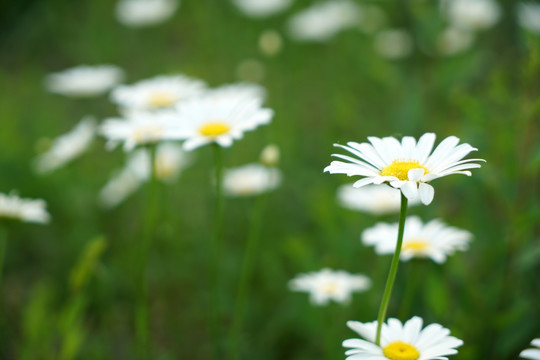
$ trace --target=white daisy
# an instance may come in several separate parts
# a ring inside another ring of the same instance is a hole
[[[45,80],[45,86],[51,92],[73,97],[90,97],[99,95],[104,93],[123,80],[124,74],[123,70],[113,65],[104,65],[92,66],[82,65],[77,67],[72,68],[56,73],[48,75]]]
[[[343,30],[358,25],[360,20],[360,8],[354,3],[350,1],[344,0],[342,1],[328,1],[315,4],[292,17],[288,23],[289,33],[293,39],[301,41],[316,41],[323,42],[328,40]]]
[[[55,139],[48,151],[42,154],[36,159],[35,168],[38,173],[46,173],[51,172],[61,167],[82,154],[90,145],[96,132],[97,123],[93,117],[87,116],[80,121],[71,131]]]
[[[140,27],[149,26],[161,23],[173,16],[179,5],[179,0],[121,0],[117,2],[116,11],[116,16],[118,21],[124,25],[130,27]]]
[[[172,107],[182,100],[202,94],[205,91],[206,85],[203,81],[195,79],[182,75],[175,75],[167,76],[163,75],[149,79],[143,80],[131,85],[121,85],[113,89],[111,93],[111,101],[123,108],[137,110],[152,110]]]
[[[232,0],[233,2],[245,15],[256,18],[260,18],[269,16],[275,14],[284,10],[292,4],[292,0]]]
[[[41,199],[29,199],[21,198],[12,192],[8,195],[0,193],[0,218],[5,218],[19,220],[24,222],[43,223],[48,223],[50,219],[50,216],[46,209],[46,202]]]
[[[540,360],[540,338],[536,338],[531,341],[531,345],[535,348],[526,349],[520,352],[519,356],[522,358],[534,360]]]
[[[279,169],[267,167],[261,164],[253,163],[225,170],[223,182],[223,186],[225,194],[232,197],[238,197],[258,195],[275,189],[281,184],[281,173]]]
[[[352,293],[364,291],[370,287],[371,283],[369,278],[360,274],[351,274],[342,270],[333,270],[325,268],[317,272],[312,272],[305,274],[301,274],[289,281],[289,288],[294,291],[310,292],[310,299],[313,304],[318,305],[326,305],[331,300],[340,303],[346,303],[350,302]]]
[[[448,226],[439,220],[435,219],[423,224],[420,218],[416,216],[406,217],[402,247],[400,257],[401,261],[407,261],[413,258],[430,258],[437,263],[441,264],[446,261],[447,256],[451,255],[456,251],[463,251],[467,249],[468,245],[472,238],[472,234],[467,231],[453,227]],[[366,245],[373,245],[377,254],[393,254],[396,248],[398,231],[398,223],[393,224],[379,223],[374,226],[365,230],[362,234],[362,242]]]
[[[403,137],[401,143],[394,137],[379,138],[375,137],[368,137],[369,143],[348,142],[347,146],[336,144],[359,158],[338,154],[332,155],[348,162],[334,161],[323,170],[332,174],[346,174],[350,176],[362,176],[363,178],[355,182],[353,186],[358,188],[370,184],[376,184],[389,183],[392,187],[400,189],[405,196],[410,200],[420,196],[421,202],[427,205],[431,203],[434,195],[434,188],[427,183],[437,178],[453,174],[464,174],[470,176],[471,172],[467,169],[477,168],[481,166],[472,162],[485,160],[479,159],[472,159],[460,160],[469,153],[478,150],[466,143],[458,145],[459,139],[453,136],[447,137],[431,153],[436,136],[432,133],[426,133],[416,142],[415,138],[407,136]]]
[[[392,318],[382,325],[380,345],[375,344],[377,321],[366,323],[355,321],[348,321],[347,326],[365,339],[354,338],[343,341],[343,346],[350,349],[345,352],[346,360],[447,360],[446,356],[457,354],[456,348],[463,345],[463,341],[450,335],[450,331],[438,324],[431,324],[422,329],[423,320],[416,316],[402,324],[398,319]]]
[[[519,24],[523,27],[531,31],[536,33],[540,33],[540,4],[531,2],[522,2],[517,5],[517,16]]]
[[[179,120],[177,129],[184,140],[184,149],[189,151],[206,144],[214,142],[223,147],[230,147],[234,141],[242,138],[244,132],[253,130],[259,126],[270,122],[273,115],[273,110],[261,107],[262,99],[258,96],[249,95],[245,90],[237,93],[227,91],[214,93],[184,101],[176,107]]]
[[[482,30],[490,28],[498,22],[501,14],[501,11],[497,2],[490,0],[445,0],[442,5],[443,10],[446,14],[450,23],[456,27],[469,30]]]
[[[206,94],[217,98],[229,98],[235,100],[235,99],[246,98],[249,100],[252,98],[259,98],[262,102],[266,97],[266,89],[260,85],[254,83],[245,82],[236,83],[223,85],[216,88],[210,89]]]
[[[339,187],[337,195],[340,205],[348,209],[361,211],[377,215],[389,213],[399,212],[400,208],[400,191],[389,186],[368,185],[361,188],[355,188],[351,186],[353,184],[346,184]],[[410,206],[416,205],[420,203],[420,199],[418,197],[407,203]]]
[[[178,120],[175,113],[171,111],[162,111],[160,112],[126,112],[126,118],[112,118],[106,119],[100,127],[100,134],[108,140],[107,145],[107,149],[112,150],[120,143],[124,143],[123,147],[125,151],[131,151],[138,145],[150,144],[166,140],[178,140],[180,133],[177,129],[178,125]]]
[[[374,39],[374,47],[378,54],[382,57],[393,60],[407,58],[413,53],[413,40],[410,34],[406,30],[398,29],[389,29],[379,32]]]

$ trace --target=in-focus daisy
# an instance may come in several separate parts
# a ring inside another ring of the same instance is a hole
[[[437,263],[442,263],[446,261],[447,256],[451,255],[456,251],[462,251],[467,249],[468,245],[472,238],[472,234],[467,231],[453,227],[448,226],[439,220],[435,219],[423,224],[420,218],[416,216],[411,216],[406,219],[400,260],[407,261],[413,258],[430,258]],[[374,226],[365,230],[362,234],[362,242],[366,245],[373,245],[377,254],[393,254],[396,248],[398,231],[398,223],[393,224],[379,223]]]
[[[390,213],[399,212],[400,208],[400,191],[389,186],[368,185],[360,188],[355,188],[350,184],[346,184],[339,187],[337,195],[340,205],[348,209],[361,211],[377,215]],[[420,203],[420,198],[415,198],[408,202],[409,207]]]
[[[312,272],[304,274],[300,274],[289,282],[289,288],[294,291],[309,292],[311,302],[316,305],[326,305],[331,300],[340,303],[349,303],[353,292],[359,292],[367,290],[370,286],[371,282],[369,278],[360,274],[351,274],[342,270],[332,270],[327,267],[317,272]]]
[[[38,173],[47,173],[56,170],[80,155],[90,146],[96,132],[97,123],[93,117],[87,116],[80,121],[71,131],[55,139],[48,151],[42,154],[36,159],[35,168]]]
[[[13,192],[8,195],[0,193],[0,219],[5,218],[23,221],[23,222],[42,223],[48,223],[50,219],[50,216],[46,209],[46,202],[41,199],[29,199],[21,198]]]
[[[45,80],[45,87],[51,92],[60,94],[71,97],[90,97],[100,95],[106,92],[114,86],[121,82],[124,76],[123,70],[116,66],[110,65],[102,65],[92,66],[83,65],[72,68],[59,72],[48,75]]]
[[[518,355],[522,358],[534,360],[540,360],[540,338],[536,338],[531,341],[531,345],[535,348],[525,349]]]
[[[173,112],[165,111],[160,112],[126,112],[126,118],[112,118],[106,119],[100,128],[100,134],[108,140],[107,145],[107,149],[112,150],[120,143],[124,143],[123,147],[125,151],[131,151],[138,145],[151,144],[166,140],[175,140],[179,138],[180,133],[177,129],[178,124],[178,120]]]
[[[289,32],[293,39],[301,41],[316,41],[323,42],[328,40],[343,30],[358,25],[360,20],[360,8],[354,3],[350,1],[345,0],[341,1],[330,1],[318,3],[297,14],[291,18],[288,24]]]
[[[366,323],[355,321],[348,321],[347,326],[365,339],[356,338],[345,340],[343,346],[350,349],[345,352],[346,360],[442,360],[446,360],[448,355],[458,354],[456,348],[463,345],[463,341],[450,335],[450,331],[439,324],[431,324],[422,329],[423,321],[420,317],[415,316],[403,324],[397,319],[391,318],[382,326],[380,346],[375,343],[377,325],[377,321]]]
[[[189,151],[209,143],[215,143],[223,147],[230,147],[234,140],[242,139],[244,132],[253,130],[260,125],[268,124],[271,120],[273,113],[272,109],[262,108],[262,97],[254,96],[245,91],[227,91],[214,93],[184,101],[176,107],[179,120],[177,129],[184,141],[184,149]]]
[[[375,49],[380,56],[389,59],[401,59],[409,57],[413,50],[413,41],[411,35],[407,31],[400,29],[389,29],[380,32],[375,36],[374,41]]]
[[[368,137],[369,143],[348,142],[347,145],[334,144],[352,153],[355,157],[338,154],[332,155],[347,161],[334,161],[323,170],[332,174],[346,174],[350,176],[362,176],[363,178],[355,182],[353,186],[358,188],[370,184],[378,184],[387,183],[400,190],[410,200],[420,196],[421,202],[427,205],[433,200],[434,190],[428,183],[435,179],[453,174],[471,175],[469,169],[479,168],[480,164],[473,163],[483,159],[472,159],[460,160],[472,151],[478,150],[466,143],[458,145],[459,139],[454,136],[447,137],[432,151],[436,136],[432,133],[426,133],[419,138],[418,142],[412,137],[406,136],[402,138],[401,144],[395,137],[378,138],[374,137]]]
[[[258,195],[275,189],[281,184],[281,174],[280,169],[268,167],[257,163],[253,163],[225,170],[223,182],[224,191],[227,196],[236,197],[249,196]]]
[[[111,93],[111,100],[122,108],[136,110],[152,110],[172,107],[182,100],[202,94],[205,91],[206,85],[203,81],[191,78],[184,75],[175,75],[167,76],[163,75],[149,79],[143,80],[131,85],[121,85],[113,89]]]
[[[140,27],[149,26],[161,23],[172,17],[179,5],[179,0],[121,0],[117,2],[116,11],[116,16],[118,21],[124,25],[130,27]]]
[[[139,149],[130,154],[126,166],[115,174],[103,188],[100,193],[99,200],[104,207],[111,208],[116,206],[122,202],[145,182],[150,178],[151,160],[147,149]],[[170,143],[162,143],[157,146],[155,168],[157,178],[162,181],[167,182],[172,182],[176,180],[180,174],[191,162],[191,156],[182,150],[180,144]]]
[[[493,0],[445,0],[442,4],[442,8],[452,26],[473,31],[488,29],[497,23],[500,17],[501,12],[498,3]]]
[[[235,5],[246,15],[250,17],[259,18],[266,17],[280,12],[284,10],[289,7],[293,0],[232,0]]]
[[[519,24],[523,27],[531,31],[536,33],[540,33],[540,4],[531,2],[520,2],[517,6],[517,16]]]

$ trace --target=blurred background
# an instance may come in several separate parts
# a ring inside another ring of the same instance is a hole
[[[538,177],[540,168],[540,3],[471,0],[470,9],[457,0],[353,1],[267,1],[197,0],[167,1],[163,11],[148,9],[129,15],[128,5],[110,0],[76,1],[10,1],[0,5],[0,86],[0,192],[45,199],[52,219],[49,225],[10,223],[0,300],[0,359],[131,359],[136,355],[132,311],[135,282],[134,248],[145,215],[145,186],[114,208],[101,207],[97,195],[113,174],[125,163],[126,154],[120,148],[108,152],[99,136],[80,157],[52,173],[42,175],[33,170],[36,157],[48,149],[53,139],[68,131],[89,114],[99,121],[119,114],[105,93],[94,97],[69,97],[46,90],[46,76],[75,66],[112,64],[124,70],[124,83],[129,84],[159,75],[180,73],[206,81],[211,87],[242,81],[259,83],[267,89],[266,106],[276,111],[272,123],[246,135],[223,153],[226,168],[257,161],[263,148],[272,142],[280,148],[281,187],[269,193],[242,335],[242,359],[343,359],[342,340],[357,336],[344,325],[347,320],[374,321],[391,258],[362,245],[359,233],[379,221],[397,222],[397,215],[378,216],[342,208],[335,195],[339,186],[352,180],[344,176],[324,174],[322,169],[330,163],[335,143],[364,142],[368,136],[418,136],[435,131],[439,141],[452,134],[480,150],[472,156],[488,160],[472,177],[454,176],[434,181],[435,199],[431,205],[410,208],[425,221],[438,218],[475,235],[468,251],[455,254],[442,266],[427,260],[401,264],[388,315],[406,320],[414,315],[444,325],[465,342],[456,359],[514,359],[540,332],[540,258]],[[210,359],[210,339],[206,325],[208,312],[208,247],[214,212],[211,148],[203,147],[194,151],[192,162],[174,182],[161,185],[161,217],[149,264],[151,342],[154,359]],[[224,244],[221,255],[221,319],[224,330],[229,326],[249,222],[257,199],[250,197],[226,200]],[[322,307],[312,305],[306,294],[290,292],[286,283],[297,274],[325,267],[366,274],[373,280],[371,290],[354,296],[350,305],[334,304]],[[400,303],[415,265],[419,286],[409,310]],[[315,13],[331,2],[343,8]]]

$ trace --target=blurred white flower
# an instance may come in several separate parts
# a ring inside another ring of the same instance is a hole
[[[223,185],[224,191],[227,196],[234,197],[252,196],[257,195],[276,189],[281,184],[281,173],[279,169],[267,167],[257,163],[253,163],[234,168],[226,169],[224,174]]]
[[[330,300],[340,303],[349,303],[353,292],[361,292],[367,290],[371,286],[371,282],[369,278],[360,274],[351,274],[342,270],[334,270],[325,268],[317,272],[312,272],[298,275],[293,279],[289,281],[289,288],[294,291],[308,292],[310,295],[310,301],[315,305],[327,305]]]
[[[181,132],[177,130],[179,121],[176,114],[171,111],[162,111],[160,112],[126,112],[126,118],[112,118],[106,119],[100,127],[100,134],[108,140],[106,146],[108,150],[114,149],[119,143],[123,143],[124,151],[131,151],[138,145],[150,144],[166,140],[179,140]]]
[[[184,142],[184,149],[189,151],[209,143],[215,143],[222,147],[230,147],[234,140],[242,139],[244,132],[253,130],[261,125],[268,124],[273,116],[273,110],[262,107],[262,98],[258,96],[253,96],[248,89],[243,87],[237,93],[233,87],[224,90],[211,92],[204,96],[190,99],[180,103],[176,108],[180,119],[177,130]]]
[[[296,40],[303,41],[316,41],[323,42],[328,40],[344,29],[356,26],[358,25],[361,17],[360,8],[353,2],[346,0],[329,1],[317,3],[295,15],[289,20],[288,27],[291,37]]]
[[[96,121],[93,117],[87,116],[80,121],[70,132],[60,136],[54,140],[49,150],[37,157],[35,164],[35,170],[42,174],[51,172],[61,167],[82,154],[90,145],[96,133],[96,129],[97,125]]]
[[[379,32],[375,37],[374,42],[375,49],[379,55],[385,58],[394,60],[395,59],[401,59],[409,57],[412,53],[413,49],[413,40],[411,36],[407,31],[400,29],[390,29]]]
[[[116,11],[116,16],[118,21],[124,25],[130,27],[142,27],[149,26],[161,23],[172,17],[179,5],[179,0],[121,0],[117,2]]]
[[[107,208],[111,208],[116,206],[122,202],[145,182],[150,178],[150,155],[147,149],[139,149],[130,154],[126,166],[115,174],[103,188],[100,193],[99,200],[102,205]],[[157,146],[155,168],[157,178],[162,181],[167,182],[171,182],[175,181],[183,170],[191,164],[191,156],[182,150],[181,145],[173,143],[162,143]]]
[[[269,16],[280,12],[284,10],[290,6],[293,0],[231,0],[245,15],[256,18],[260,18]]]
[[[0,193],[0,218],[5,218],[23,221],[23,222],[42,223],[48,223],[50,220],[50,215],[46,209],[46,202],[41,199],[29,199],[21,198],[13,192],[8,195]]]
[[[536,338],[531,341],[531,345],[535,348],[526,349],[522,351],[519,355],[521,358],[533,360],[540,360],[540,338]]]
[[[265,147],[262,151],[260,157],[260,162],[265,165],[271,167],[277,166],[279,163],[280,155],[280,151],[278,146],[274,144],[270,144]]]
[[[59,72],[48,75],[45,80],[45,85],[48,91],[71,97],[93,97],[104,93],[123,80],[124,76],[123,70],[118,67],[111,65],[102,65],[92,66],[82,65],[77,67],[72,68]]]
[[[143,80],[131,85],[119,85],[111,91],[111,101],[125,109],[142,110],[152,110],[172,107],[182,100],[202,94],[205,91],[206,85],[203,81],[191,78],[184,75],[163,75],[149,79]]]
[[[431,324],[422,329],[423,320],[416,316],[402,324],[398,319],[392,318],[388,319],[387,323],[382,325],[380,345],[376,344],[377,321],[366,323],[355,321],[348,321],[347,326],[365,339],[354,338],[345,340],[343,346],[350,349],[345,352],[346,360],[427,360],[447,360],[446,356],[457,354],[456,348],[463,345],[463,341],[450,335],[450,331],[438,324]]]
[[[452,55],[460,53],[470,48],[475,38],[473,33],[465,29],[457,28],[453,27],[449,27],[439,34],[437,41],[437,46],[440,53],[444,55]]]
[[[494,0],[445,0],[442,4],[443,11],[445,11],[447,17],[452,26],[469,30],[482,30],[490,28],[498,22],[501,14],[499,6]]]
[[[212,89],[207,92],[207,95],[217,98],[223,99],[228,98],[234,100],[245,98],[247,99],[258,98],[262,101],[266,98],[266,92],[265,88],[258,84],[247,82],[236,83],[223,85]]]
[[[346,184],[339,187],[337,195],[340,205],[348,209],[361,211],[377,215],[389,213],[399,212],[400,208],[400,191],[389,186],[368,185],[360,188],[353,187],[352,184]],[[418,197],[408,202],[409,207],[420,203],[420,199]]]
[[[540,4],[531,2],[522,2],[517,5],[517,15],[519,24],[523,27],[531,31],[536,33],[540,33]]]
[[[283,41],[281,35],[277,31],[273,30],[265,30],[260,36],[258,42],[259,49],[264,55],[269,56],[274,56],[280,52],[282,47]]]
[[[430,258],[435,262],[440,264],[446,261],[447,256],[451,255],[457,250],[463,251],[467,249],[468,245],[472,238],[472,234],[467,231],[453,227],[448,226],[441,221],[436,219],[423,224],[419,217],[415,216],[411,216],[406,219],[401,253],[399,258],[403,261],[407,261],[413,258]],[[374,226],[365,230],[362,234],[362,242],[366,245],[371,246],[375,246],[375,252],[380,255],[389,254],[393,254],[396,248],[398,231],[398,223],[393,224],[379,223]]]
[[[400,189],[404,196],[411,200],[419,196],[422,203],[426,205],[430,204],[434,196],[434,188],[428,184],[432,180],[452,174],[463,174],[471,177],[469,169],[482,167],[481,165],[472,162],[485,161],[481,159],[461,159],[471,152],[478,150],[465,143],[458,146],[459,140],[456,136],[447,137],[432,151],[436,136],[432,133],[424,133],[417,142],[413,137],[407,136],[402,138],[401,143],[394,137],[379,138],[375,137],[368,137],[369,143],[348,142],[347,146],[335,144],[356,156],[356,158],[340,154],[332,155],[347,161],[333,161],[323,170],[332,174],[345,174],[349,176],[359,176],[363,177],[352,185],[358,188],[366,185],[387,183],[394,188]]]

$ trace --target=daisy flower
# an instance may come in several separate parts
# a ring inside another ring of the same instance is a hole
[[[143,80],[131,85],[121,85],[113,89],[111,93],[111,101],[123,108],[135,110],[153,110],[173,107],[181,100],[201,94],[205,91],[206,85],[203,81],[195,79],[182,75],[162,76],[164,75],[149,79]]]
[[[337,197],[340,205],[348,209],[360,211],[377,215],[399,212],[400,208],[400,191],[389,186],[367,185],[361,188],[355,188],[351,186],[353,184],[345,184],[338,188]],[[407,203],[410,206],[416,205],[420,203],[420,198],[416,198]]]
[[[207,94],[214,97],[219,98],[228,98],[235,99],[244,97],[250,99],[254,97],[259,98],[262,102],[266,97],[266,89],[260,85],[252,83],[246,82],[236,83],[223,85],[219,87],[209,90]]]
[[[97,126],[96,121],[93,117],[89,117],[84,118],[69,132],[55,139],[52,144],[49,150],[38,157],[35,164],[36,171],[39,173],[46,173],[51,172],[61,167],[74,159],[83,153],[90,145],[95,136]]]
[[[140,27],[149,26],[161,23],[173,16],[179,5],[178,0],[121,0],[117,2],[116,11],[116,16],[118,21],[124,25],[130,27]]]
[[[293,291],[309,292],[311,302],[316,305],[327,305],[330,300],[340,303],[346,303],[350,302],[352,293],[364,291],[370,287],[371,283],[369,278],[360,274],[351,274],[342,270],[332,270],[327,267],[317,272],[312,272],[305,274],[301,274],[289,281],[289,288]]]
[[[420,317],[415,316],[403,324],[397,319],[393,318],[388,319],[387,323],[382,325],[380,346],[375,343],[377,321],[366,323],[355,321],[348,321],[347,326],[365,339],[354,338],[345,340],[343,346],[350,349],[345,352],[346,360],[443,360],[447,360],[446,356],[457,354],[456,348],[462,345],[464,341],[449,335],[450,331],[438,324],[431,324],[422,329],[423,321]]]
[[[112,118],[106,119],[100,128],[100,134],[108,140],[106,145],[108,150],[114,149],[119,143],[123,143],[124,151],[131,151],[138,145],[151,144],[166,140],[178,140],[180,133],[176,129],[178,120],[173,112],[165,111],[159,112],[126,112],[126,118]]]
[[[71,97],[90,97],[100,95],[106,92],[121,81],[124,76],[123,70],[118,67],[111,65],[104,65],[92,66],[83,65],[72,68],[59,72],[48,75],[45,80],[45,87],[51,92]]]
[[[270,122],[273,115],[273,110],[261,107],[262,99],[258,96],[248,95],[244,90],[237,93],[232,92],[222,93],[210,93],[204,96],[184,101],[176,107],[179,120],[177,129],[184,141],[184,149],[189,151],[209,143],[216,143],[223,147],[230,147],[234,141],[242,138],[244,132],[253,130],[259,126]]]
[[[292,4],[292,0],[233,0],[233,2],[245,15],[256,18],[260,18],[269,16],[275,14],[284,10]]]
[[[499,6],[494,0],[444,0],[442,7],[450,23],[454,26],[460,28],[474,31],[487,29],[496,24],[499,20],[501,13]]]
[[[540,338],[536,338],[531,341],[531,345],[535,347],[534,348],[526,349],[522,351],[519,355],[521,358],[535,360],[540,360]]]
[[[441,221],[436,219],[423,224],[419,217],[415,216],[410,216],[406,220],[400,259],[404,261],[408,261],[412,258],[430,258],[437,263],[441,264],[446,261],[447,256],[451,255],[457,250],[462,251],[468,249],[468,244],[472,238],[472,234],[467,231],[453,227],[448,226]],[[398,223],[393,224],[379,223],[371,228],[365,230],[362,234],[362,242],[367,246],[373,245],[377,254],[393,254],[396,248],[398,231]]]
[[[41,223],[48,223],[50,219],[50,216],[46,209],[46,202],[41,199],[29,199],[21,198],[12,192],[12,193],[8,195],[0,193],[0,218],[5,218],[19,220],[24,222]]]
[[[353,2],[344,0],[342,1],[330,1],[318,3],[297,14],[290,19],[288,26],[290,35],[296,40],[301,41],[316,41],[323,42],[328,40],[336,35],[341,31],[359,24],[361,15],[359,7]]]
[[[237,197],[258,195],[275,189],[281,184],[281,172],[275,168],[270,168],[258,163],[253,163],[230,169],[225,170],[223,181],[223,186],[225,194],[232,197]]]
[[[426,205],[430,204],[434,195],[434,188],[427,183],[438,178],[453,174],[472,175],[468,169],[478,168],[482,165],[472,162],[485,160],[479,159],[472,159],[460,160],[472,151],[478,150],[466,143],[458,145],[459,139],[454,136],[447,137],[432,151],[436,135],[432,133],[426,133],[417,141],[412,137],[406,136],[402,138],[401,144],[395,137],[378,138],[374,137],[368,137],[369,143],[348,142],[347,146],[338,144],[334,145],[344,149],[356,156],[357,158],[340,154],[332,155],[347,161],[334,161],[323,170],[332,174],[346,174],[350,176],[362,176],[363,178],[355,182],[353,186],[359,188],[366,185],[387,183],[391,186],[400,190],[407,199],[412,200],[419,196],[422,203]]]

